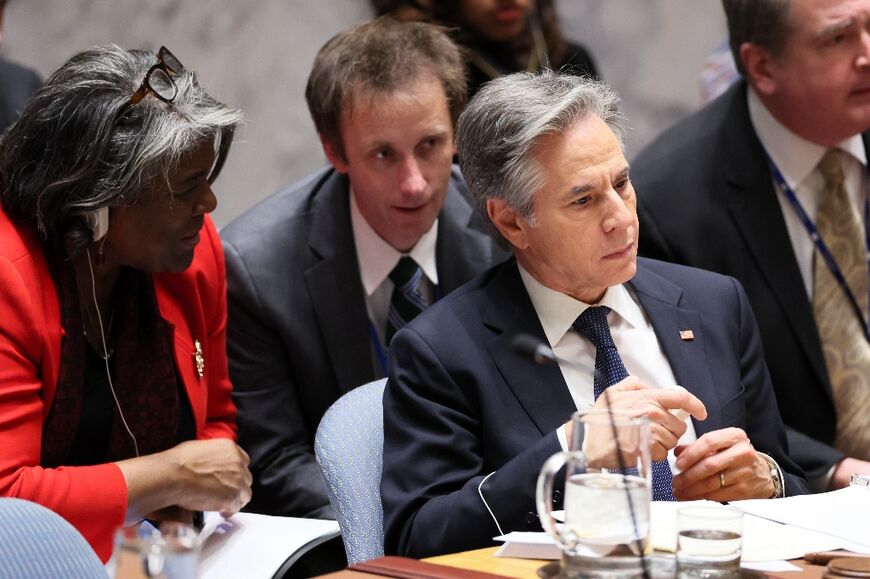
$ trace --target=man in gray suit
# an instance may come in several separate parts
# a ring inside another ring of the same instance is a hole
[[[338,397],[359,385],[385,375],[385,358],[391,335],[421,309],[472,278],[501,257],[469,203],[458,171],[452,165],[454,123],[465,103],[464,63],[456,46],[435,26],[380,19],[353,27],[330,40],[316,56],[305,97],[331,166],[265,200],[224,228],[229,300],[228,345],[235,400],[239,410],[239,443],[250,453],[255,492],[249,509],[272,514],[325,518],[333,516],[313,451],[313,437],[323,413]]]

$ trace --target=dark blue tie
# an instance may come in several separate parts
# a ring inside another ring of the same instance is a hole
[[[610,332],[607,318],[610,308],[603,306],[587,308],[575,321],[573,326],[576,331],[590,341],[596,348],[594,388],[594,396],[596,400],[606,388],[628,377],[629,375],[618,353]],[[653,500],[675,501],[672,491],[672,476],[667,460],[652,463]]]
[[[420,288],[423,275],[421,268],[416,264],[412,258],[406,256],[401,258],[389,275],[390,279],[394,285],[386,326],[385,341],[388,347],[393,335],[426,308],[428,304],[421,292]]]

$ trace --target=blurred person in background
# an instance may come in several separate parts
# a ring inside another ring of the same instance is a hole
[[[544,68],[597,78],[598,72],[591,54],[583,46],[567,41],[561,33],[554,0],[371,0],[377,14],[391,14],[402,19],[415,18],[428,20],[448,27],[456,40],[466,51],[469,97],[476,93],[481,84],[504,74],[523,71],[534,72]]]
[[[23,108],[27,100],[39,87],[42,81],[38,74],[33,70],[16,63],[12,62],[0,55],[0,135],[12,123]],[[0,0],[0,46],[2,46],[4,17],[5,8],[9,0]]]
[[[226,156],[241,113],[214,100],[166,48],[155,53],[109,46],[90,49],[73,56],[48,79],[0,141],[0,449],[0,496],[28,499],[56,511],[78,529],[104,561],[110,557],[114,529],[145,518],[191,521],[193,511],[219,511],[229,516],[247,503],[251,495],[247,456],[235,443],[235,414],[227,368],[225,339],[226,309],[224,259],[218,234],[208,215],[217,205],[211,186]]]

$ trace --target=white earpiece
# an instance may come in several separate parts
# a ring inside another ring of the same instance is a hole
[[[85,214],[86,223],[88,227],[92,232],[93,236],[93,241],[97,241],[104,237],[107,234],[109,225],[109,211],[108,207],[103,207],[99,209]]]

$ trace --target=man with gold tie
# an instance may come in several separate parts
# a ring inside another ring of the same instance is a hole
[[[870,422],[865,418],[870,400],[870,333],[868,329],[868,193],[867,153],[870,124],[870,0],[723,0],[733,53],[743,79],[710,105],[666,131],[640,154],[632,167],[641,224],[640,254],[730,274],[742,281],[756,314],[780,410],[787,427],[791,452],[817,492],[846,486],[852,473],[870,474]]]

